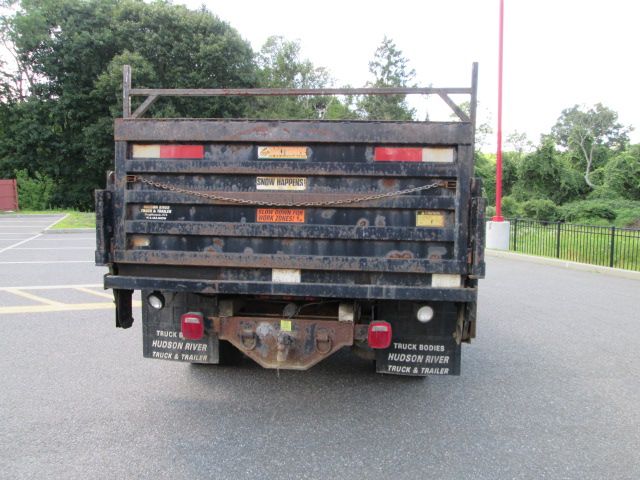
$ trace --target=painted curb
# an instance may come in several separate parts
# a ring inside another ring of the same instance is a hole
[[[575,270],[601,274],[640,281],[640,272],[615,268],[587,264],[551,258],[535,256],[506,251],[490,249],[485,249],[486,256],[511,259],[546,265]]]

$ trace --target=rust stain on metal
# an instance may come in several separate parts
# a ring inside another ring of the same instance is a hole
[[[415,257],[414,256],[413,252],[406,250],[402,251],[394,250],[387,253],[386,258],[391,259],[412,259]]]
[[[305,370],[345,346],[353,345],[354,337],[354,325],[350,322],[346,322],[292,318],[284,319],[269,317],[249,317],[232,316],[228,317],[211,317],[212,324],[220,339],[229,341],[246,355],[265,368]]]

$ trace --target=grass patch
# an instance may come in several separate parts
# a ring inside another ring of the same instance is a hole
[[[512,221],[511,225],[509,249],[520,253],[555,258],[583,263],[640,271],[640,230],[613,228],[609,226],[578,225],[559,223],[520,221]]]
[[[96,223],[95,214],[94,212],[85,212],[69,211],[64,219],[57,223],[52,228],[53,230],[58,229],[68,229],[91,228],[95,228]]]
[[[59,229],[70,229],[91,228],[95,228],[96,224],[95,216],[95,212],[81,212],[73,210],[63,209],[53,209],[49,210],[21,210],[17,212],[0,212],[0,216],[25,215],[58,215],[62,214],[67,215],[66,217],[51,228],[52,230]]]

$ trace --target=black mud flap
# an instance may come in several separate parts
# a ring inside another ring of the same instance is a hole
[[[126,329],[131,327],[134,321],[132,314],[132,298],[133,290],[115,289],[113,291],[116,309],[116,327]]]
[[[212,332],[212,327],[206,319],[216,313],[215,299],[187,293],[161,292],[165,300],[165,306],[159,310],[151,308],[145,300],[151,292],[142,290],[143,356],[148,358],[197,363],[205,363],[218,364],[220,360],[219,355],[219,342],[217,334]],[[205,334],[201,340],[190,340],[184,339],[181,333],[180,318],[182,314],[194,311],[201,312],[205,318]]]
[[[460,306],[450,303],[443,303],[434,305],[435,314],[433,320],[425,324],[419,323],[411,312],[396,312],[399,318],[386,320],[392,324],[393,330],[392,342],[389,348],[376,350],[376,373],[415,376],[440,375],[460,375],[461,353],[461,341]]]

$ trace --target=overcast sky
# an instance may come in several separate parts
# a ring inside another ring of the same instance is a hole
[[[343,1],[329,0],[312,1],[290,0],[248,1],[237,0],[175,0],[192,8],[203,5],[233,26],[257,51],[269,36],[278,35],[301,42],[302,54],[318,66],[327,67],[340,85],[362,86],[369,78],[368,63],[385,34],[393,39],[416,71],[418,85],[449,86],[467,86],[470,82],[471,62],[478,61],[480,65],[479,85],[480,121],[490,121],[495,129],[497,117],[497,69],[499,0],[429,0],[413,1],[393,0]],[[618,112],[622,123],[636,126],[631,139],[640,143],[640,24],[640,3],[635,0],[505,0],[504,95],[503,128],[505,135],[515,130],[527,133],[531,140],[538,142],[540,133],[548,132],[563,109],[576,104],[592,104],[600,102]],[[429,104],[431,117],[444,114],[433,104]]]

